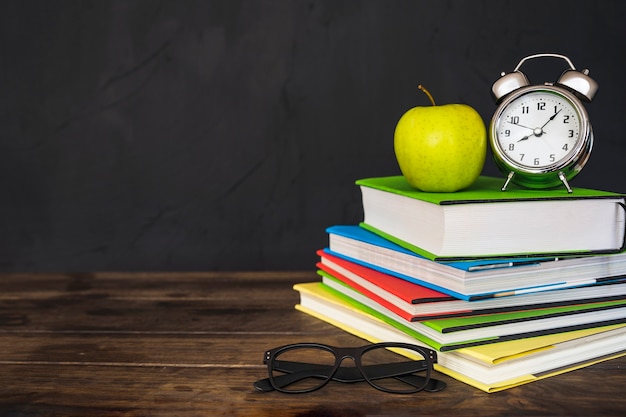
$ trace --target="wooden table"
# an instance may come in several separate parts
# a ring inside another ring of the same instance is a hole
[[[261,356],[267,348],[294,342],[315,341],[338,345],[361,345],[364,341],[295,310],[299,295],[291,289],[293,283],[319,280],[314,272],[181,273],[0,274],[0,415],[8,416],[363,416],[466,415],[485,416],[573,415],[626,415],[626,359],[622,358],[498,393],[487,394],[441,374],[436,376],[449,384],[443,392],[408,395],[384,394],[365,384],[331,384],[322,390],[302,395],[256,392],[251,383],[267,374]]]

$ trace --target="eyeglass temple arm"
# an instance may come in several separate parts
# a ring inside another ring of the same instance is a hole
[[[425,378],[421,376],[417,375],[401,375],[393,377],[407,384],[418,388],[423,386]],[[437,392],[442,390],[446,388],[447,384],[443,381],[434,378],[430,378],[427,383],[427,385],[422,389],[427,392]]]
[[[330,372],[332,372],[333,366],[297,362],[285,361],[274,362],[274,370],[286,373],[285,374],[273,377],[274,384],[280,387],[284,387],[304,379],[311,378],[327,379]],[[274,388],[271,384],[269,378],[265,378],[254,382],[255,389],[266,392],[274,390]],[[355,367],[356,372],[352,377],[351,382],[358,382],[358,378],[363,381],[363,378]],[[338,380],[333,375],[333,380]],[[343,383],[348,381],[339,381]]]
[[[298,375],[295,379],[293,374],[285,374],[274,378],[274,383],[281,387],[285,387],[307,377],[303,375]],[[425,378],[421,376],[413,375],[402,375],[393,377],[407,384],[417,387],[423,387]],[[443,381],[431,378],[430,378],[424,390],[428,392],[437,392],[442,390],[448,385]],[[275,390],[268,377],[254,382],[254,387],[258,390],[264,392],[270,392]],[[363,378],[360,378],[352,380],[345,380],[342,382],[356,382],[363,381]],[[334,377],[333,380],[337,380]]]
[[[418,361],[422,366],[416,369],[416,361],[389,364],[373,365],[364,366],[370,380],[394,377],[408,384],[418,387],[424,385],[425,377],[409,374],[426,369],[426,364],[422,361]],[[333,367],[329,366],[296,362],[280,361],[279,365],[275,364],[274,369],[282,372],[286,372],[286,374],[274,377],[274,384],[283,387],[307,378],[315,378],[326,379]],[[347,383],[356,382],[361,382],[365,380],[358,368],[352,367],[339,367],[331,380]],[[274,390],[268,377],[255,382],[254,385],[258,390],[266,392]],[[446,385],[444,382],[431,378],[425,390],[433,392],[443,389]]]
[[[371,380],[409,374],[415,372],[422,371],[427,369],[427,365],[425,361],[407,361],[401,362],[361,366]],[[320,378],[327,378],[333,367],[329,365],[313,364],[300,362],[284,361],[276,361],[273,365],[274,370],[291,374],[307,372],[303,377],[313,377],[308,372],[320,373]],[[362,381],[365,379],[356,367],[339,367],[337,371],[333,376],[333,380],[341,382],[355,382]]]
[[[317,371],[305,371],[293,373],[289,373],[273,377],[274,384],[281,388],[305,379],[310,378],[318,378],[323,380],[328,378],[327,374],[325,375],[320,373],[321,369]],[[269,378],[265,378],[254,382],[255,389],[266,392],[272,391],[275,389],[272,385]]]

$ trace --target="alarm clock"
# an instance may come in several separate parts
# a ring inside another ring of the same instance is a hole
[[[502,73],[499,79],[492,85],[492,95],[497,105],[495,112],[490,123],[489,139],[495,163],[506,178],[501,191],[505,191],[510,182],[529,188],[551,188],[563,184],[569,193],[573,192],[568,182],[581,171],[590,156],[593,144],[593,132],[583,102],[591,102],[598,88],[597,83],[588,76],[589,70],[577,71],[568,57],[559,54],[543,53],[528,56],[522,59],[511,73]],[[525,74],[520,71],[520,67],[529,60],[539,58],[559,58],[564,60],[569,66],[554,83],[531,84]]]

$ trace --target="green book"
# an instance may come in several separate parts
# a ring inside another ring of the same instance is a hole
[[[621,252],[624,248],[626,200],[624,194],[574,187],[572,194],[563,188],[543,190],[525,189],[513,186],[505,191],[501,190],[503,179],[482,176],[468,189],[452,193],[422,192],[412,187],[402,176],[360,179],[356,183],[362,191],[364,218],[361,226],[391,241],[432,260],[454,260],[484,258],[542,256],[559,257]]]
[[[444,351],[530,337],[597,327],[607,325],[626,323],[626,300],[619,300],[610,302],[581,304],[574,306],[558,307],[498,314],[491,314],[449,319],[429,320],[421,322],[410,322],[405,320],[371,300],[357,291],[347,287],[343,291],[339,291],[319,282],[321,290],[351,305],[354,309],[362,311],[377,318],[382,321],[411,335],[422,342],[437,350]]]

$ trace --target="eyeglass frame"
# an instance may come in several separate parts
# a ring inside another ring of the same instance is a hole
[[[422,391],[433,392],[439,391],[445,388],[445,382],[432,378],[433,364],[437,362],[437,352],[431,349],[414,344],[398,342],[384,342],[365,345],[357,347],[339,347],[313,342],[304,342],[285,345],[268,350],[264,354],[263,363],[267,365],[268,377],[254,382],[255,389],[266,392],[274,390],[284,393],[294,394],[311,392],[323,388],[331,380],[348,383],[365,381],[374,388],[384,392],[396,394],[409,394]],[[288,370],[284,367],[275,367],[275,359],[285,351],[306,348],[326,350],[334,355],[335,361],[330,372],[318,377],[326,379],[319,385],[304,389],[288,390],[283,388],[298,380],[290,382],[288,380],[293,379],[296,372],[304,372],[309,365],[309,372],[322,367],[328,367],[332,365],[315,364],[286,361],[293,365],[297,365],[300,369],[293,371]],[[369,351],[382,348],[409,349],[417,352],[424,358],[413,362],[423,362],[423,368],[427,375],[411,375],[419,370],[412,369],[409,373],[391,369],[394,364],[368,365],[364,366],[361,361],[363,355]],[[393,377],[415,387],[411,390],[392,390],[376,384],[372,379],[389,378]],[[376,378],[371,378],[364,368],[373,366],[378,371],[384,371]],[[352,359],[357,366],[350,368],[340,366],[346,358]],[[416,378],[424,382],[418,386],[410,381]],[[286,372],[281,375],[275,376],[274,371]],[[288,381],[285,383],[277,383],[276,379]],[[342,375],[337,375],[339,370],[343,370]],[[353,371],[358,369],[358,375]]]

